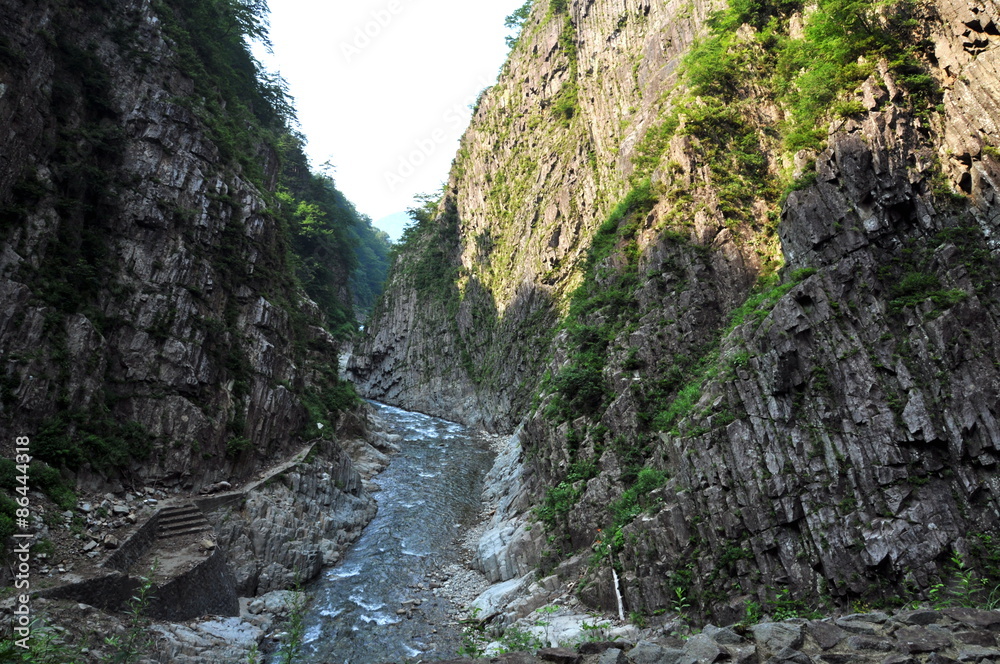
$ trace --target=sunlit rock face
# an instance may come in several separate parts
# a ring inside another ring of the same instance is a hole
[[[701,103],[688,95],[681,63],[719,3],[617,3],[570,1],[566,15],[538,3],[496,85],[483,95],[458,154],[444,199],[402,252],[387,293],[348,369],[366,394],[420,410],[506,431],[523,422],[520,493],[481,547],[483,565],[498,579],[520,574],[510,560],[540,562],[548,570],[575,552],[606,551],[610,531],[626,606],[638,611],[671,607],[679,587],[699,610],[737,620],[748,602],[773,600],[776,587],[813,602],[919,596],[942,577],[955,553],[983,569],[997,525],[997,394],[1000,378],[996,188],[998,173],[998,9],[995,3],[932,3],[912,15],[931,96],[919,99],[906,75],[872,59],[868,78],[843,94],[846,111],[821,116],[823,139],[815,149],[789,152],[781,142],[789,107],[747,73],[738,117],[760,157],[760,187],[733,191],[717,164],[733,150],[712,151],[712,135],[694,127]],[[588,601],[617,611],[608,558],[602,559],[581,592]],[[637,183],[636,173],[651,179],[652,201],[629,208],[606,236],[598,228]],[[627,520],[613,512],[645,467],[654,481]],[[558,546],[519,529],[547,504],[555,513],[549,524]],[[809,10],[782,16],[782,32],[801,39]],[[675,124],[649,164],[650,137],[673,115]],[[589,298],[571,306],[570,292],[589,283]],[[610,236],[596,266],[584,258]],[[735,39],[753,42],[755,31],[744,24]],[[768,66],[762,50],[747,68]],[[754,285],[784,266],[774,281]]]

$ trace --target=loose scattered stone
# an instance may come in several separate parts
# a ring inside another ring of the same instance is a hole
[[[608,648],[601,653],[597,664],[624,664],[628,661],[623,651],[617,648]],[[581,648],[581,654],[583,649]]]
[[[635,664],[677,664],[678,661],[684,654],[683,650],[673,649],[666,648],[650,641],[641,641],[636,644],[634,648],[627,653],[628,660]]]
[[[578,651],[582,654],[601,654],[611,649],[621,650],[623,655],[628,646],[616,641],[599,641],[597,642],[585,642],[579,646]]]
[[[963,631],[954,633],[954,637],[962,644],[986,647],[997,647],[997,638],[992,633],[977,631]]]
[[[710,664],[718,659],[722,654],[722,650],[717,642],[710,636],[706,634],[698,634],[690,638],[685,645],[683,650],[686,656],[694,658],[697,662],[705,664]]]
[[[812,660],[805,654],[791,647],[784,647],[770,659],[767,661],[773,664],[812,664]]]
[[[883,664],[915,664],[915,660],[912,656],[906,655],[896,654],[888,657],[883,661]]]
[[[874,635],[877,630],[877,623],[875,623],[855,618],[850,619],[844,618],[839,618],[835,621],[836,625],[844,630],[855,634],[870,635]]]
[[[920,625],[924,626],[938,622],[944,617],[941,612],[933,610],[919,610],[902,614],[897,616],[897,620],[906,624],[915,625]]]
[[[894,644],[888,639],[869,636],[856,635],[848,638],[846,646],[851,650],[864,651],[873,651],[888,652],[893,650]]]
[[[543,648],[538,651],[537,655],[540,659],[558,664],[579,664],[582,660],[582,656],[574,650],[566,648]]]
[[[949,617],[973,628],[987,628],[1000,627],[1000,613],[993,611],[987,611],[964,607],[945,609],[945,614]]]
[[[734,645],[743,643],[745,639],[730,628],[720,628],[713,625],[706,625],[702,633],[710,637],[717,643],[725,645]]]
[[[786,623],[762,623],[753,627],[752,632],[759,647],[763,647],[767,655],[775,654],[786,647],[796,649],[802,644],[802,626]]]
[[[846,632],[830,622],[822,621],[815,621],[808,624],[805,629],[808,635],[814,639],[821,649],[826,650],[833,648],[847,636]]]
[[[904,652],[912,653],[928,653],[944,649],[951,645],[950,641],[945,634],[933,632],[925,627],[914,626],[903,628],[897,631],[895,636]]]
[[[969,646],[959,650],[957,659],[961,662],[980,662],[988,658],[995,660],[1000,658],[1000,649],[975,646]]]

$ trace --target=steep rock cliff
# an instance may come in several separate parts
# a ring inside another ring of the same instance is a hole
[[[439,210],[424,210],[424,232],[407,243],[385,289],[390,293],[372,315],[369,338],[354,352],[348,372],[363,393],[416,409],[508,431],[525,411],[542,372],[551,331],[565,307],[565,297],[579,281],[577,267],[599,222],[628,188],[621,174],[628,171],[639,130],[654,119],[659,94],[672,83],[677,58],[691,42],[711,5],[697,2],[681,13],[678,3],[631,3],[617,10],[601,3],[573,4],[568,13],[548,14],[548,3],[538,3],[497,84],[482,96],[463,141]]]
[[[277,113],[257,90],[255,108],[237,93],[212,86],[210,55],[231,45],[236,72],[223,82],[255,91],[254,72],[241,49],[240,19],[224,14],[222,3],[107,0],[96,3],[40,3],[9,0],[0,6],[0,142],[0,348],[2,383],[0,434],[6,447],[19,435],[32,437],[32,454],[54,466],[81,470],[79,478],[99,484],[106,478],[191,487],[247,474],[262,459],[284,454],[303,439],[313,437],[342,388],[336,377],[337,342],[322,326],[329,318],[294,283],[286,221],[270,191],[279,176],[279,156],[262,127],[267,114]],[[348,266],[330,266],[339,271],[340,299],[347,299]],[[221,26],[219,35],[191,34]]]
[[[523,417],[524,491],[534,497],[534,512],[515,499],[489,536],[516,550],[519,564],[494,566],[501,580],[523,572],[526,547],[545,568],[581,550],[593,558],[580,594],[594,604],[615,608],[610,567],[618,569],[627,610],[649,611],[683,604],[735,620],[750,606],[777,606],[789,597],[818,602],[891,601],[948,582],[958,559],[988,580],[999,573],[991,546],[997,533],[995,392],[997,388],[996,205],[997,5],[899,2],[884,11],[846,2],[796,3],[615,3],[593,1],[537,2],[499,82],[481,100],[438,212],[421,220],[392,273],[390,288],[351,367],[364,391],[406,405],[506,429]],[[539,517],[553,536],[548,546],[516,523]],[[512,559],[491,544],[480,550],[491,560]]]

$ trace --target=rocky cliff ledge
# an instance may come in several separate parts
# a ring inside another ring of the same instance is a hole
[[[58,525],[57,510],[39,506],[37,529],[45,540],[55,543],[55,550],[38,558],[45,564],[36,570],[33,603],[46,628],[63,629],[62,644],[89,649],[82,661],[105,661],[117,651],[111,644],[94,642],[93,633],[111,634],[128,632],[127,609],[147,577],[152,582],[142,619],[158,621],[149,627],[155,638],[143,649],[147,657],[201,664],[247,661],[250,648],[272,649],[293,607],[308,600],[303,593],[289,589],[313,580],[323,568],[335,564],[376,513],[376,502],[365,487],[398,448],[378,418],[369,410],[366,415],[347,415],[339,428],[338,444],[318,438],[294,458],[267,470],[248,484],[208,495],[179,495],[162,502],[154,499],[113,502],[112,512],[117,516],[133,508],[127,517],[92,523],[78,539],[72,536],[70,518]],[[97,503],[87,501],[76,512],[89,517]],[[12,598],[0,609],[10,610]]]

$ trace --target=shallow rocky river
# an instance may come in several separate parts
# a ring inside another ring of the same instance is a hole
[[[459,559],[458,536],[478,515],[483,478],[492,463],[493,454],[462,425],[380,404],[374,404],[388,431],[401,435],[400,449],[387,469],[374,480],[382,488],[376,495],[380,511],[341,562],[305,588],[314,599],[307,613],[304,652],[301,661],[361,664],[419,658],[430,659],[454,656],[461,643],[461,630],[447,613],[456,607],[432,593],[440,568]]]

